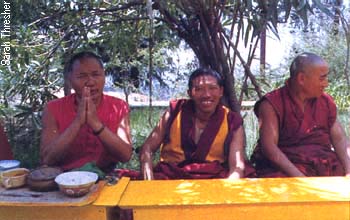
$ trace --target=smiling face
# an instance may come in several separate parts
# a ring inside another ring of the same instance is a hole
[[[72,66],[72,69],[70,73],[69,77],[72,87],[80,100],[82,95],[84,87],[88,87],[90,90],[90,95],[95,104],[97,105],[100,103],[102,95],[105,82],[105,74],[103,69],[100,63],[94,58],[90,57],[86,57],[75,61]]]
[[[192,80],[192,88],[188,90],[188,94],[193,101],[194,101],[196,110],[196,113],[206,115],[210,115],[215,112],[215,110],[220,101],[221,98],[223,94],[223,87],[219,85],[217,80],[215,77],[208,75],[200,75]]]

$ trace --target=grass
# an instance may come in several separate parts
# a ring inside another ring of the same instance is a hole
[[[165,108],[154,108],[151,113],[148,108],[135,108],[131,110],[130,116],[131,132],[132,137],[133,147],[134,148],[132,158],[126,163],[118,163],[117,166],[119,168],[126,168],[130,169],[139,170],[140,165],[139,160],[139,151],[141,146],[153,129],[153,128],[158,122]],[[154,157],[155,163],[158,159],[158,155],[160,154],[156,154],[155,159]]]

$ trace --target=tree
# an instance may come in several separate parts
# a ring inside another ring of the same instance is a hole
[[[13,1],[15,6],[14,25],[17,29],[12,35],[13,53],[17,60],[8,67],[2,67],[4,83],[4,99],[19,94],[23,103],[29,104],[38,111],[48,99],[52,98],[52,94],[62,83],[61,76],[63,63],[74,51],[89,48],[99,53],[107,64],[107,69],[112,72],[119,68],[123,72],[128,72],[131,68],[136,67],[144,78],[143,82],[149,82],[148,68],[150,47],[153,55],[160,54],[154,60],[161,61],[153,65],[162,70],[167,68],[166,56],[161,51],[165,48],[176,47],[182,38],[195,53],[200,65],[210,67],[222,74],[225,81],[225,95],[227,105],[238,112],[243,96],[250,94],[248,85],[252,85],[252,89],[256,92],[256,96],[261,97],[262,92],[255,75],[251,70],[251,66],[256,54],[261,32],[267,29],[278,35],[278,23],[286,22],[292,12],[299,16],[307,25],[308,13],[315,7],[324,12],[330,14],[329,10],[318,0],[309,1],[287,0],[282,1],[274,0],[269,1],[259,0],[255,1],[219,0],[153,0],[154,24],[150,30],[149,25],[149,18],[145,0],[102,1],[94,0],[83,2],[74,2],[58,0],[17,1]],[[151,76],[162,82],[162,71],[152,71]],[[30,12],[27,16],[23,16],[24,7]],[[242,44],[247,48],[247,52],[242,52]],[[32,85],[28,91],[28,84]],[[239,80],[241,85],[239,89]]]
[[[145,15],[143,1],[123,1],[125,4],[111,3],[103,1],[89,1],[82,3],[73,3],[69,1],[56,1],[37,0],[33,1],[13,1],[12,14],[11,50],[13,59],[9,66],[0,66],[2,81],[1,93],[2,99],[7,104],[15,97],[23,105],[29,106],[34,111],[40,111],[45,103],[54,97],[53,94],[63,86],[64,63],[75,51],[85,49],[92,50],[102,56],[103,61],[107,64],[106,69],[108,74],[118,75],[122,73],[131,74],[135,72],[140,72],[139,82],[147,82],[145,76],[147,72],[148,52],[149,38],[148,17]],[[153,47],[155,59],[159,71],[155,75],[159,82],[164,84],[161,70],[168,68],[166,54],[162,53],[163,49],[175,47],[177,41],[168,41],[166,36],[168,32],[163,32],[164,26],[156,26],[155,31],[154,45]],[[131,83],[119,82],[115,78],[116,86],[121,85],[125,87],[130,87]],[[70,91],[69,85],[65,83],[67,95]]]
[[[225,93],[228,104],[232,109],[239,110],[243,95],[247,87],[247,80],[249,79],[255,90],[258,97],[261,97],[262,93],[255,76],[250,69],[261,34],[267,28],[277,35],[278,23],[287,21],[293,7],[296,14],[302,18],[307,25],[307,12],[313,10],[311,6],[315,7],[330,15],[330,11],[322,4],[318,1],[282,1],[245,1],[191,0],[165,1],[157,0],[154,7],[159,11],[167,25],[189,44],[195,53],[201,65],[210,67],[218,71],[224,76],[225,82]],[[235,87],[236,77],[239,73],[236,68],[236,63],[242,66],[244,70],[244,74],[241,92],[238,95]],[[246,59],[243,57],[242,52],[238,49],[241,41],[249,48]]]

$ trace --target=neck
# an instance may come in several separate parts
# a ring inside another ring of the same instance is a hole
[[[309,98],[305,96],[305,94],[299,89],[301,88],[296,87],[292,82],[289,86],[289,91],[292,97],[298,106],[303,110],[304,110],[305,105],[309,99]]]
[[[195,117],[199,122],[204,123],[208,122],[212,114],[198,113],[199,112],[195,113]]]

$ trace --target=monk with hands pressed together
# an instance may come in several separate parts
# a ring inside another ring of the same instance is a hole
[[[105,81],[105,75],[102,63],[98,56],[90,52],[81,52],[72,57],[66,67],[67,78],[75,92],[74,94],[49,102],[45,108],[43,114],[43,127],[41,141],[41,155],[42,163],[51,166],[58,166],[65,170],[69,170],[80,167],[89,162],[94,162],[101,169],[106,172],[112,171],[115,167],[116,161],[125,162],[130,159],[132,152],[132,147],[130,134],[129,115],[129,109],[127,103],[120,99],[103,94],[103,90]]]

